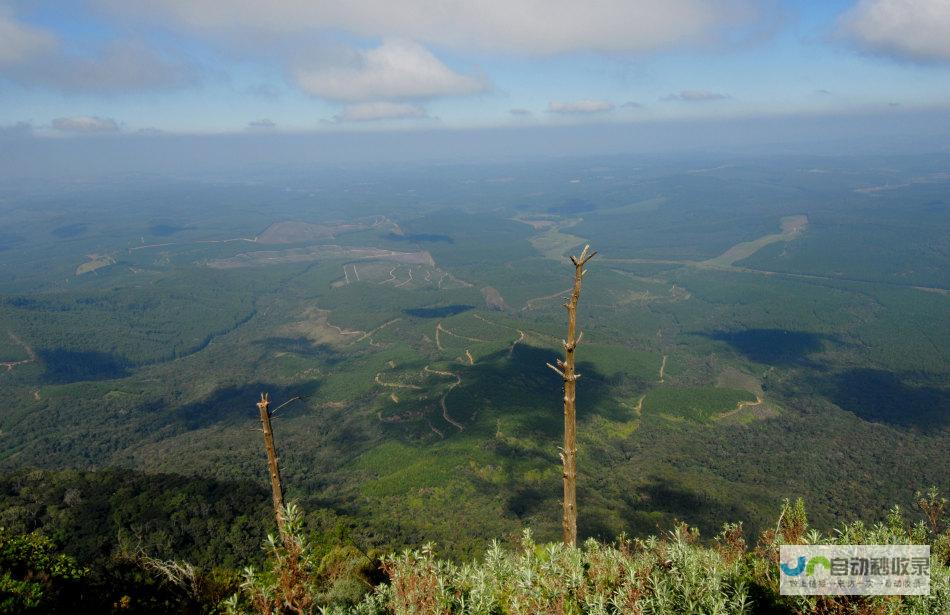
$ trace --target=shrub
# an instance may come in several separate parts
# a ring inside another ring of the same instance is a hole
[[[753,549],[749,551],[741,524],[726,524],[712,542],[704,546],[697,530],[681,523],[662,536],[631,540],[623,536],[610,545],[590,539],[577,547],[535,543],[529,530],[524,531],[519,549],[507,549],[495,541],[480,560],[460,564],[437,558],[432,544],[390,555],[377,562],[387,581],[368,591],[372,562],[356,548],[338,546],[317,562],[302,535],[299,510],[292,506],[287,509],[287,538],[282,542],[268,539],[268,568],[260,573],[248,568],[240,593],[231,597],[226,605],[230,613],[322,613],[326,615],[619,615],[808,613],[870,615],[950,613],[950,528],[937,532],[947,526],[940,498],[934,492],[920,498],[925,520],[911,525],[900,508],[891,509],[886,521],[869,526],[859,521],[842,526],[827,535],[809,526],[803,501],[784,502],[776,527],[763,533]],[[779,546],[783,544],[931,544],[932,576],[931,596],[836,596],[790,597],[778,595]]]

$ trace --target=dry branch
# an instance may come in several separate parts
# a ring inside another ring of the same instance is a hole
[[[576,335],[576,312],[583,278],[586,272],[584,266],[597,252],[589,252],[589,248],[586,244],[580,255],[571,257],[571,261],[575,267],[573,287],[569,299],[564,305],[568,313],[568,329],[567,338],[562,341],[565,353],[564,360],[557,359],[557,367],[549,363],[546,365],[562,378],[564,385],[564,445],[560,455],[563,467],[563,542],[568,545],[577,545],[576,475],[576,380],[581,377],[575,370],[575,349],[583,337],[583,333]]]
[[[262,423],[264,443],[268,459],[268,465],[271,484],[274,509],[276,519],[281,536],[284,537],[284,502],[278,459],[274,442],[271,424],[271,414],[269,410],[269,399],[267,393],[262,393],[261,398],[257,405]]]

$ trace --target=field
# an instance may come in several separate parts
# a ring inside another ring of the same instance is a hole
[[[719,160],[606,158],[472,166],[302,173],[250,183],[125,180],[106,185],[11,188],[0,205],[7,224],[0,254],[0,380],[6,399],[0,418],[0,466],[10,471],[112,468],[226,484],[263,485],[266,478],[254,403],[262,390],[278,403],[300,396],[274,420],[289,495],[301,500],[323,531],[341,523],[360,544],[394,549],[435,539],[452,558],[480,553],[492,537],[516,538],[529,525],[541,541],[559,536],[561,383],[544,365],[560,353],[570,253],[587,242],[600,253],[590,264],[579,312],[579,501],[581,534],[611,540],[622,531],[639,536],[683,518],[713,536],[725,520],[745,519],[750,532],[766,526],[783,497],[805,496],[816,527],[854,518],[881,518],[894,501],[909,507],[916,491],[934,484],[950,491],[950,292],[947,181],[876,190],[883,166],[912,178],[922,161],[912,158]],[[15,528],[51,522],[9,493],[3,523]]]

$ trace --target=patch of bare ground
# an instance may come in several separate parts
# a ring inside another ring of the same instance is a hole
[[[399,414],[391,415],[384,417],[381,412],[377,412],[377,418],[384,423],[398,423],[408,421],[414,421],[423,418],[424,413],[420,411],[409,411]]]
[[[910,178],[909,180],[873,186],[861,187],[854,189],[855,192],[867,194],[872,194],[891,190],[895,190],[918,184],[941,183],[950,180],[950,173],[946,172],[937,172],[932,174]]]
[[[722,370],[717,378],[716,386],[744,390],[756,395],[755,401],[741,401],[737,403],[735,408],[717,416],[715,420],[737,423],[741,423],[773,417],[778,415],[777,409],[765,400],[760,378],[732,367],[727,367]]]
[[[560,220],[554,225],[545,227],[528,239],[532,246],[542,255],[547,258],[562,261],[567,259],[566,252],[586,242],[585,238],[563,232],[564,230],[575,226],[582,221],[581,218]]]
[[[357,247],[334,245],[321,245],[282,250],[268,251],[255,251],[243,253],[227,258],[209,260],[206,264],[210,268],[225,269],[302,262],[310,262],[324,260],[380,260],[412,265],[435,267],[435,263],[430,253],[426,251],[410,252],[400,252],[371,247]]]
[[[76,267],[75,275],[78,276],[94,272],[98,270],[115,264],[116,260],[114,256],[110,255],[90,254],[86,256],[90,259]]]
[[[333,238],[340,233],[364,229],[367,225],[359,224],[314,224],[298,221],[281,221],[270,225],[254,239],[257,243],[266,244],[280,244],[303,243]]]
[[[396,389],[407,389],[420,390],[423,388],[419,385],[396,382],[391,382],[381,380],[381,373],[376,373],[374,380],[377,384],[381,386],[388,387]]]
[[[716,386],[721,387],[745,390],[759,397],[764,395],[760,380],[756,376],[732,367],[725,367],[720,372],[716,381]]]
[[[795,215],[782,218],[780,222],[780,233],[767,235],[751,241],[736,244],[717,257],[701,262],[698,266],[713,267],[731,267],[734,263],[747,258],[767,245],[782,241],[787,242],[793,240],[806,230],[809,218],[805,215]]]
[[[481,291],[487,309],[494,311],[503,311],[507,309],[507,306],[502,296],[498,290],[489,286],[485,286]]]
[[[329,323],[330,311],[316,308],[307,308],[301,315],[301,320],[285,325],[277,330],[280,334],[292,337],[303,337],[315,344],[325,344],[333,346],[342,346],[364,338],[365,332],[357,330],[347,330]]]
[[[517,217],[511,219],[514,221],[520,222],[530,226],[536,230],[544,230],[553,226],[558,222],[556,220],[547,218],[535,218]]]
[[[4,367],[6,371],[10,371],[19,366],[29,364],[36,361],[36,354],[30,346],[24,342],[12,331],[8,331],[8,335],[11,341],[22,348],[27,357],[28,358],[16,361],[10,361],[0,362],[0,366]],[[35,394],[38,395],[38,390]]]

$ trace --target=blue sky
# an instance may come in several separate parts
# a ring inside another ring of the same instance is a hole
[[[0,126],[27,126],[38,135],[162,132],[193,134],[250,132],[349,131],[716,120],[757,117],[945,109],[950,107],[950,3],[946,0],[881,0],[802,2],[743,0],[519,0],[435,3],[424,0],[286,0],[279,2],[235,3],[223,0],[74,0],[21,2],[0,0]]]

